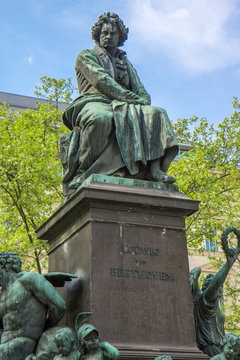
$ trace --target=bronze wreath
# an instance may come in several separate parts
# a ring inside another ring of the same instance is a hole
[[[240,247],[240,231],[233,227],[227,227],[223,232],[221,238],[221,240],[222,248],[228,258],[228,256],[233,256],[231,249],[228,247],[228,243],[227,239],[229,234],[232,232],[237,236],[238,242],[238,247]]]

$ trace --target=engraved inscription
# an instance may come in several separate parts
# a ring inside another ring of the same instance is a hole
[[[134,261],[136,262],[137,266],[142,265],[146,265],[146,261],[141,259],[139,260]]]
[[[120,247],[121,254],[127,254],[138,255],[155,256],[159,256],[159,249],[153,248],[149,248],[141,247],[133,245],[127,245],[121,244]]]
[[[166,272],[154,271],[138,270],[134,269],[114,268],[110,268],[110,276],[113,277],[122,277],[135,279],[148,280],[158,280],[173,281],[174,279],[173,274]]]

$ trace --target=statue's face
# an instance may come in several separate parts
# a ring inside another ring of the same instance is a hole
[[[114,52],[116,49],[118,45],[120,35],[118,27],[116,24],[109,22],[111,23],[104,23],[101,30],[100,37],[100,43],[104,49],[105,49],[110,53]]]
[[[6,286],[8,276],[6,275],[8,275],[6,271],[4,269],[0,268],[0,287],[5,288],[5,284]]]
[[[58,349],[60,354],[64,356],[67,356],[72,351],[73,345],[73,344],[66,339],[60,339],[62,340],[58,342]]]
[[[93,331],[87,335],[84,340],[85,340],[85,345],[88,352],[92,352],[96,351],[99,347],[99,338],[97,333],[95,332],[97,331]]]
[[[9,273],[10,272],[8,272],[4,269],[0,268],[0,288],[5,289],[6,289],[8,283],[10,278]]]

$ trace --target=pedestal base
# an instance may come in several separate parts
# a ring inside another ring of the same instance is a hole
[[[196,345],[193,317],[193,307],[189,281],[188,259],[185,232],[185,217],[198,210],[198,202],[188,199],[178,191],[176,186],[165,187],[165,191],[154,188],[149,182],[138,181],[135,186],[129,186],[128,180],[103,176],[92,175],[78,191],[58,209],[38,231],[38,237],[49,241],[50,246],[49,257],[49,271],[59,271],[77,274],[78,278],[66,286],[62,293],[67,302],[67,312],[65,320],[72,327],[76,316],[80,311],[93,311],[90,321],[100,330],[101,338],[111,343],[118,348],[122,359],[145,359],[168,353],[175,359],[206,359],[207,357],[199,351]]]

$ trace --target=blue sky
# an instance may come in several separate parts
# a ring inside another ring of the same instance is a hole
[[[75,60],[80,50],[93,47],[90,28],[102,13],[108,11],[117,13],[129,28],[129,36],[124,48],[129,59],[136,69],[146,89],[151,94],[152,104],[166,109],[172,121],[193,116],[206,117],[210,123],[218,123],[232,113],[232,101],[234,96],[240,97],[240,0],[234,0],[39,0],[0,0],[0,91],[33,96],[34,86],[38,85],[40,77],[46,75],[57,79],[71,77],[76,85],[74,66]]]

